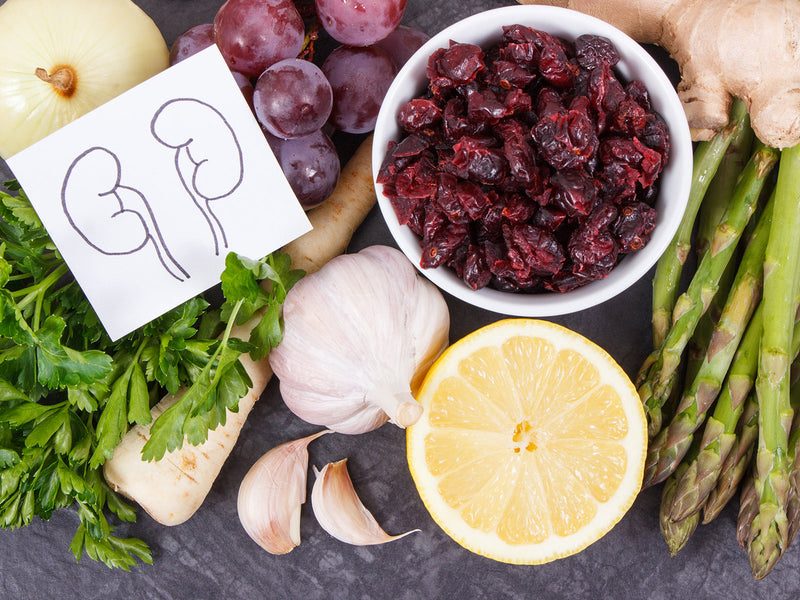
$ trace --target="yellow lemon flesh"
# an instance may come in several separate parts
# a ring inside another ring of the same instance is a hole
[[[494,560],[519,564],[540,564],[576,553],[602,537],[624,516],[640,490],[647,447],[647,423],[636,389],[619,365],[602,349],[579,334],[552,323],[530,319],[507,319],[481,328],[450,346],[429,371],[417,396],[424,411],[419,421],[407,430],[407,448],[410,471],[427,510],[446,533],[465,548]]]

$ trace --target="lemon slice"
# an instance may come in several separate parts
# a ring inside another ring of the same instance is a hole
[[[423,501],[436,523],[459,544],[476,553],[498,561],[519,564],[540,564],[576,553],[602,537],[624,516],[640,490],[647,447],[647,423],[636,389],[622,369],[605,351],[579,334],[555,324],[532,319],[506,319],[481,328],[450,346],[430,369],[417,395],[424,411],[418,422],[407,430],[407,449],[410,471]]]

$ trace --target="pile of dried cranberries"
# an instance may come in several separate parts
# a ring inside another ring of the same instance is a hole
[[[506,291],[565,291],[607,276],[622,255],[645,247],[655,226],[658,177],[669,156],[669,137],[665,121],[651,109],[648,93],[640,81],[622,84],[612,71],[620,56],[607,38],[587,34],[570,43],[544,32],[520,25],[504,26],[502,41],[486,51],[472,44],[455,43],[430,55],[427,66],[428,85],[424,95],[403,105],[398,120],[407,137],[390,143],[378,176],[401,224],[409,226],[421,239],[423,269],[447,265],[474,290],[487,286]]]

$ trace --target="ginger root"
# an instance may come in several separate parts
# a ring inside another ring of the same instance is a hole
[[[677,88],[695,141],[708,140],[728,122],[730,105],[733,97],[740,98],[747,107],[755,135],[768,146],[783,148],[800,144],[800,3],[796,0],[625,0],[517,0],[524,4],[545,4],[573,9],[599,18],[617,27],[639,42],[656,44],[667,50],[680,67],[682,80]]]

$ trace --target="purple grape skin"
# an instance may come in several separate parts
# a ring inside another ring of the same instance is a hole
[[[292,0],[227,0],[219,9],[214,20],[214,35],[221,52],[230,68],[252,78],[258,77],[266,68],[282,59],[296,57],[303,48],[305,33],[303,21]]]
[[[322,25],[329,35],[342,44],[357,46],[368,46],[388,36],[400,23],[408,0],[315,0],[316,8]]]
[[[185,59],[214,44],[214,32],[212,23],[205,23],[194,26],[178,36],[171,46],[169,56],[169,65],[171,66]]]
[[[267,68],[256,83],[254,97],[254,109],[259,122],[273,135],[286,139],[309,135],[323,126],[330,115],[333,99],[331,87],[322,71],[314,64],[305,60],[293,58],[280,61]]]
[[[396,73],[396,68],[392,60],[384,50],[373,45],[366,47],[339,46],[331,52],[322,65],[322,70],[330,83],[333,93],[333,105],[329,121],[338,129],[345,132],[357,134],[370,132],[374,127],[382,101]]]
[[[285,176],[302,207],[306,210],[318,205],[328,198],[335,187],[340,173],[340,160],[331,138],[320,129],[309,135],[290,139],[281,139],[267,134],[267,138]]]
[[[392,59],[398,71],[419,48],[431,38],[427,34],[417,29],[403,25],[399,25],[391,34],[382,40],[378,41],[375,45],[387,52]]]
[[[249,78],[241,73],[236,71],[230,71],[252,111],[254,109],[254,86]]]

